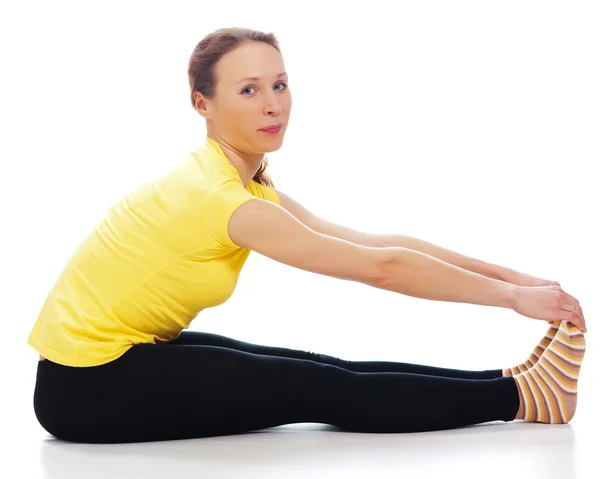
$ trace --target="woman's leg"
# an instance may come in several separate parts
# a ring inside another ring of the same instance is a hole
[[[411,432],[447,429],[496,420],[509,421],[514,420],[520,404],[517,383],[513,377],[475,380],[423,375],[399,372],[355,372],[333,365],[308,360],[257,354],[216,346],[159,344],[135,344],[121,357],[104,365],[92,367],[68,367],[49,361],[39,361],[34,397],[35,412],[41,425],[54,436],[69,441],[92,443],[144,442],[235,434],[292,423],[309,422],[323,423],[358,432]]]
[[[167,344],[207,345],[218,346],[247,352],[300,359],[307,359],[325,364],[331,364],[355,372],[402,372],[434,376],[469,379],[491,379],[501,377],[517,375],[533,367],[541,356],[556,334],[561,322],[556,320],[548,329],[534,350],[524,362],[516,366],[502,369],[480,370],[462,370],[400,362],[372,361],[351,361],[313,352],[279,347],[266,346],[254,344],[212,333],[184,330],[180,333],[179,337]]]
[[[277,347],[259,345],[246,342],[225,336],[206,332],[183,330],[176,339],[166,344],[175,345],[206,345],[217,346],[257,354],[300,359],[306,359],[324,364],[334,365],[355,372],[400,372],[453,378],[474,379],[490,379],[502,377],[502,369],[473,371],[444,368],[400,362],[372,361],[351,361],[313,352]]]

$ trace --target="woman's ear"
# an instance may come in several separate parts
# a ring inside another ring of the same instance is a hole
[[[206,119],[210,119],[210,115],[207,107],[207,103],[205,99],[201,93],[196,91],[193,95],[194,95],[194,99],[195,107],[196,111]]]

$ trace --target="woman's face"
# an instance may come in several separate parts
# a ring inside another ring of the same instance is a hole
[[[206,100],[208,126],[209,132],[213,132],[232,146],[247,153],[262,153],[274,151],[281,147],[291,111],[292,102],[291,93],[287,82],[288,78],[285,69],[282,56],[273,46],[260,42],[251,42],[243,45],[224,55],[215,66],[216,94],[212,100]],[[261,128],[281,123],[283,128],[276,135],[260,131]],[[257,77],[258,79],[243,79],[247,77]]]

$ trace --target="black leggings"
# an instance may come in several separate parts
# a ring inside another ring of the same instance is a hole
[[[395,362],[349,361],[317,353],[251,344],[217,334],[185,330],[176,339],[167,343],[133,345],[122,357],[103,365],[90,367],[71,367],[58,364],[46,359],[38,363],[33,405],[38,421],[45,430],[59,439],[88,443],[115,443],[157,441],[234,434],[293,423],[312,422],[329,424],[349,431],[382,433],[442,430],[496,420],[513,421],[519,406],[518,390],[513,377],[502,377],[502,370],[466,371]]]

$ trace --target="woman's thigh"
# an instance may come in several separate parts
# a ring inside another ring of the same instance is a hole
[[[176,339],[165,344],[174,345],[197,345],[216,346],[256,354],[315,361],[325,364],[329,364],[349,369],[352,362],[328,355],[308,351],[272,346],[261,345],[247,342],[218,334],[205,332],[184,330],[180,334]]]
[[[340,385],[353,373],[335,366],[305,360],[256,354],[216,346],[172,344],[136,344],[118,359],[101,366],[76,368],[59,365],[48,360],[39,362],[34,403],[39,422],[47,431],[59,438],[79,442],[102,443],[137,442],[190,438],[241,433],[253,430],[300,422],[325,422],[339,401],[338,397],[345,388]]]

